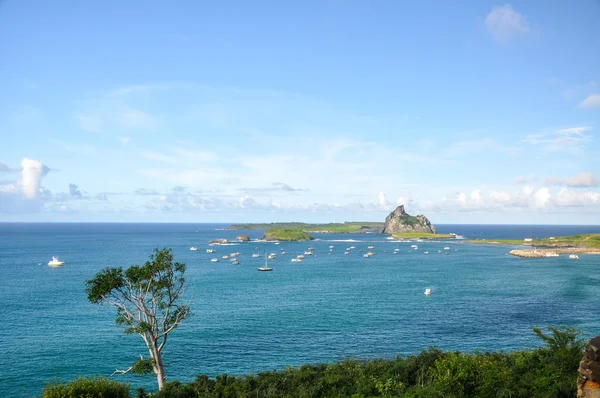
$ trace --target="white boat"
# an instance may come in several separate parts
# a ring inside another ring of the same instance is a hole
[[[291,262],[302,262],[302,259],[298,258],[293,258],[292,257]]]
[[[65,263],[64,262],[59,260],[58,258],[53,256],[52,258],[53,259],[48,262],[48,266],[55,267],[61,266]]]
[[[259,271],[272,271],[272,268],[268,267],[267,260],[267,256],[265,256],[265,264],[257,269]]]
[[[238,265],[239,263],[239,261],[235,258],[231,260],[231,264],[234,265]]]
[[[413,244],[412,246],[411,244],[411,248],[418,249],[418,245]]]
[[[213,253],[214,251],[214,249],[212,249],[208,248],[207,250],[206,248],[206,253]]]
[[[357,247],[354,246],[350,246],[350,249],[354,249]]]
[[[579,258],[577,254],[570,254],[569,257],[571,259],[577,259]]]
[[[443,250],[449,250],[451,249],[447,246],[443,248],[445,249]]]
[[[329,248],[332,249],[335,247],[332,245],[330,245]]]
[[[313,252],[311,251],[306,251],[305,250],[304,255],[313,255]]]
[[[345,251],[344,254],[346,255],[350,253],[349,251]]]
[[[554,252],[548,252],[544,255],[547,257],[558,257],[559,255],[558,253]]]
[[[423,254],[429,254],[429,252],[428,251],[424,251]]]
[[[374,249],[374,246],[369,246],[366,248],[370,249]]]
[[[214,262],[219,262],[219,259],[217,258],[213,258],[209,261]]]
[[[258,253],[253,253],[252,256],[253,258],[257,258],[260,257],[260,254]]]
[[[431,295],[431,290],[430,288],[426,288],[424,294],[427,296]]]
[[[363,257],[365,258],[369,258],[370,256],[369,255],[365,253],[364,255],[363,253]]]
[[[198,249],[198,248],[193,246],[188,250],[193,251],[197,251]]]

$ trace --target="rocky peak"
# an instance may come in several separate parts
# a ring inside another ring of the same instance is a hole
[[[435,228],[424,215],[412,216],[405,212],[404,205],[400,205],[386,217],[384,225],[380,233],[387,234],[411,232],[436,233]]]

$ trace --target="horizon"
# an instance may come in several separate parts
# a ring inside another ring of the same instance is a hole
[[[529,3],[470,0],[461,4],[340,1],[279,2],[272,0],[250,3],[232,0],[217,4],[188,2],[175,5],[137,0],[105,4],[91,2],[29,3],[8,0],[0,3],[0,35],[12,39],[0,41],[0,51],[5,57],[0,96],[0,222],[222,222],[225,218],[254,223],[288,219],[315,224],[352,219],[382,219],[398,205],[404,204],[410,214],[426,214],[433,224],[490,225],[600,225],[600,181],[598,177],[600,106],[600,36],[595,34],[600,16],[599,1]]]
[[[290,223],[304,223],[299,221],[280,221],[259,223],[221,222],[181,222],[159,221],[142,221],[138,222],[118,221],[0,221],[0,224],[190,224],[225,225],[230,226],[248,224],[267,224]],[[581,227],[596,227],[600,228],[600,224],[514,224],[460,223],[438,223],[432,226],[447,226],[451,225],[470,226],[558,226]],[[363,222],[368,223],[379,222],[377,221],[356,221],[312,223],[305,223],[310,225],[348,223],[359,223]],[[319,234],[322,232],[316,232],[312,231],[311,233]],[[321,234],[329,234],[327,231]]]

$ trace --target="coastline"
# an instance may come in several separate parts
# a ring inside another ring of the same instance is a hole
[[[596,248],[555,248],[533,249],[515,249],[508,252],[508,254],[514,256],[518,257],[533,258],[541,258],[550,257],[546,255],[551,253],[562,254],[600,254],[600,249]]]

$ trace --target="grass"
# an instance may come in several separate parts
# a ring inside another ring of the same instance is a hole
[[[431,233],[413,232],[407,232],[405,233],[394,233],[392,236],[397,239],[452,239],[456,236],[452,234],[435,234]]]
[[[313,239],[309,234],[304,231],[297,229],[269,229],[264,233],[263,238],[267,240],[286,241],[304,241]]]
[[[489,240],[473,240],[469,243],[484,244],[494,244],[517,245],[554,248],[566,248],[570,247],[585,248],[600,248],[600,234],[581,234],[577,235],[560,237],[535,239],[532,241],[517,240],[513,239]]]

